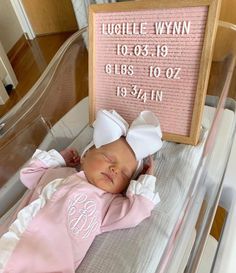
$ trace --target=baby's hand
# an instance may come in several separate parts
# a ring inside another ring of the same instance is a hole
[[[76,167],[80,162],[80,158],[77,151],[75,150],[77,149],[71,148],[67,148],[60,152],[60,153],[64,159],[66,163],[66,166],[69,167]]]
[[[143,171],[142,173],[144,174],[153,175],[154,168],[153,164],[153,160],[152,156],[147,156],[149,157],[145,160],[144,164]]]

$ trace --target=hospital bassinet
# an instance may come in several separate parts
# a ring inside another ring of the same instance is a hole
[[[120,273],[130,272],[137,273],[174,272],[183,272],[186,266],[186,272],[195,272],[202,255],[216,209],[222,196],[228,193],[226,188],[224,192],[224,179],[228,161],[233,142],[235,127],[235,117],[236,105],[235,100],[227,98],[228,89],[234,66],[234,57],[227,58],[224,64],[224,72],[220,80],[222,84],[220,97],[214,96],[207,96],[204,110],[200,140],[197,146],[166,142],[161,150],[154,156],[157,185],[161,200],[154,210],[151,217],[143,222],[136,228],[116,231],[100,235],[95,240],[82,263],[76,272],[91,273],[105,273],[109,272]],[[84,67],[88,67],[88,56],[84,38],[87,30],[83,29],[68,39],[55,56],[41,77],[28,93],[11,111],[1,118],[0,141],[0,181],[1,185],[0,198],[1,234],[5,230],[19,207],[20,202],[30,194],[19,181],[19,170],[32,155],[36,148],[47,150],[53,148],[60,150],[70,145],[77,148],[80,152],[90,141],[92,137],[92,129],[89,125],[88,118],[88,100],[87,96],[88,82],[88,76]],[[218,264],[223,256],[218,256],[224,244],[221,240],[218,244],[218,250],[215,254],[215,261],[212,265],[212,272],[220,272]],[[235,203],[234,188],[230,190],[231,205]],[[228,211],[228,217],[235,217]],[[234,206],[228,206],[228,210]]]

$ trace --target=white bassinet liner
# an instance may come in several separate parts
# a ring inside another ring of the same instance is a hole
[[[171,233],[178,227],[177,223],[181,220],[183,205],[186,201],[188,190],[202,153],[207,131],[213,119],[215,108],[205,105],[203,122],[203,126],[200,143],[196,147],[187,145],[165,142],[162,149],[154,156],[155,168],[155,173],[157,177],[157,188],[160,194],[161,201],[154,210],[151,217],[143,222],[137,227],[132,229],[115,231],[98,236],[95,240],[81,265],[76,272],[100,273],[111,272],[118,273],[122,272],[149,273],[154,273],[162,257],[169,240]],[[221,128],[217,138],[223,139],[225,146],[230,136],[230,129],[232,126],[234,115],[233,111],[228,110],[224,110],[223,121],[225,128]],[[71,144],[71,146],[75,147],[81,152],[84,146],[91,140],[92,134],[92,129],[87,125],[85,127],[84,120],[79,129],[84,126],[83,130]],[[0,224],[11,222],[11,217],[18,208],[17,203],[5,216],[1,218]],[[41,148],[50,148],[50,136],[42,143]],[[59,122],[55,128],[54,134],[64,124],[65,120]],[[221,160],[218,160],[218,171],[224,167],[220,165]],[[73,132],[72,136],[78,132]]]

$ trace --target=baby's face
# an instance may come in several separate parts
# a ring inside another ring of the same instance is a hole
[[[89,182],[99,188],[111,193],[121,193],[126,189],[137,166],[137,162],[135,158],[134,154],[130,147],[124,138],[120,138],[119,140],[103,146],[97,149],[95,148],[87,151],[85,155],[81,160],[81,167],[85,174]]]

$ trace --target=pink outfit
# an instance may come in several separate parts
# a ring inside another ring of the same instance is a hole
[[[71,168],[65,168],[57,167],[64,164],[63,160],[55,150],[47,152],[41,152],[37,151],[35,157],[28,166],[21,171],[21,180],[28,188],[34,190],[30,205],[26,209],[31,210],[33,215],[34,208],[40,204],[40,207],[24,229],[9,258],[1,272],[8,273],[34,273],[59,272],[68,273],[75,272],[75,270],[81,262],[94,239],[96,235],[105,232],[120,229],[133,227],[149,216],[154,206],[159,200],[158,194],[153,192],[155,181],[154,176],[142,175],[138,181],[132,180],[125,196],[118,194],[112,194],[96,187],[88,182],[83,172],[77,172]]]

